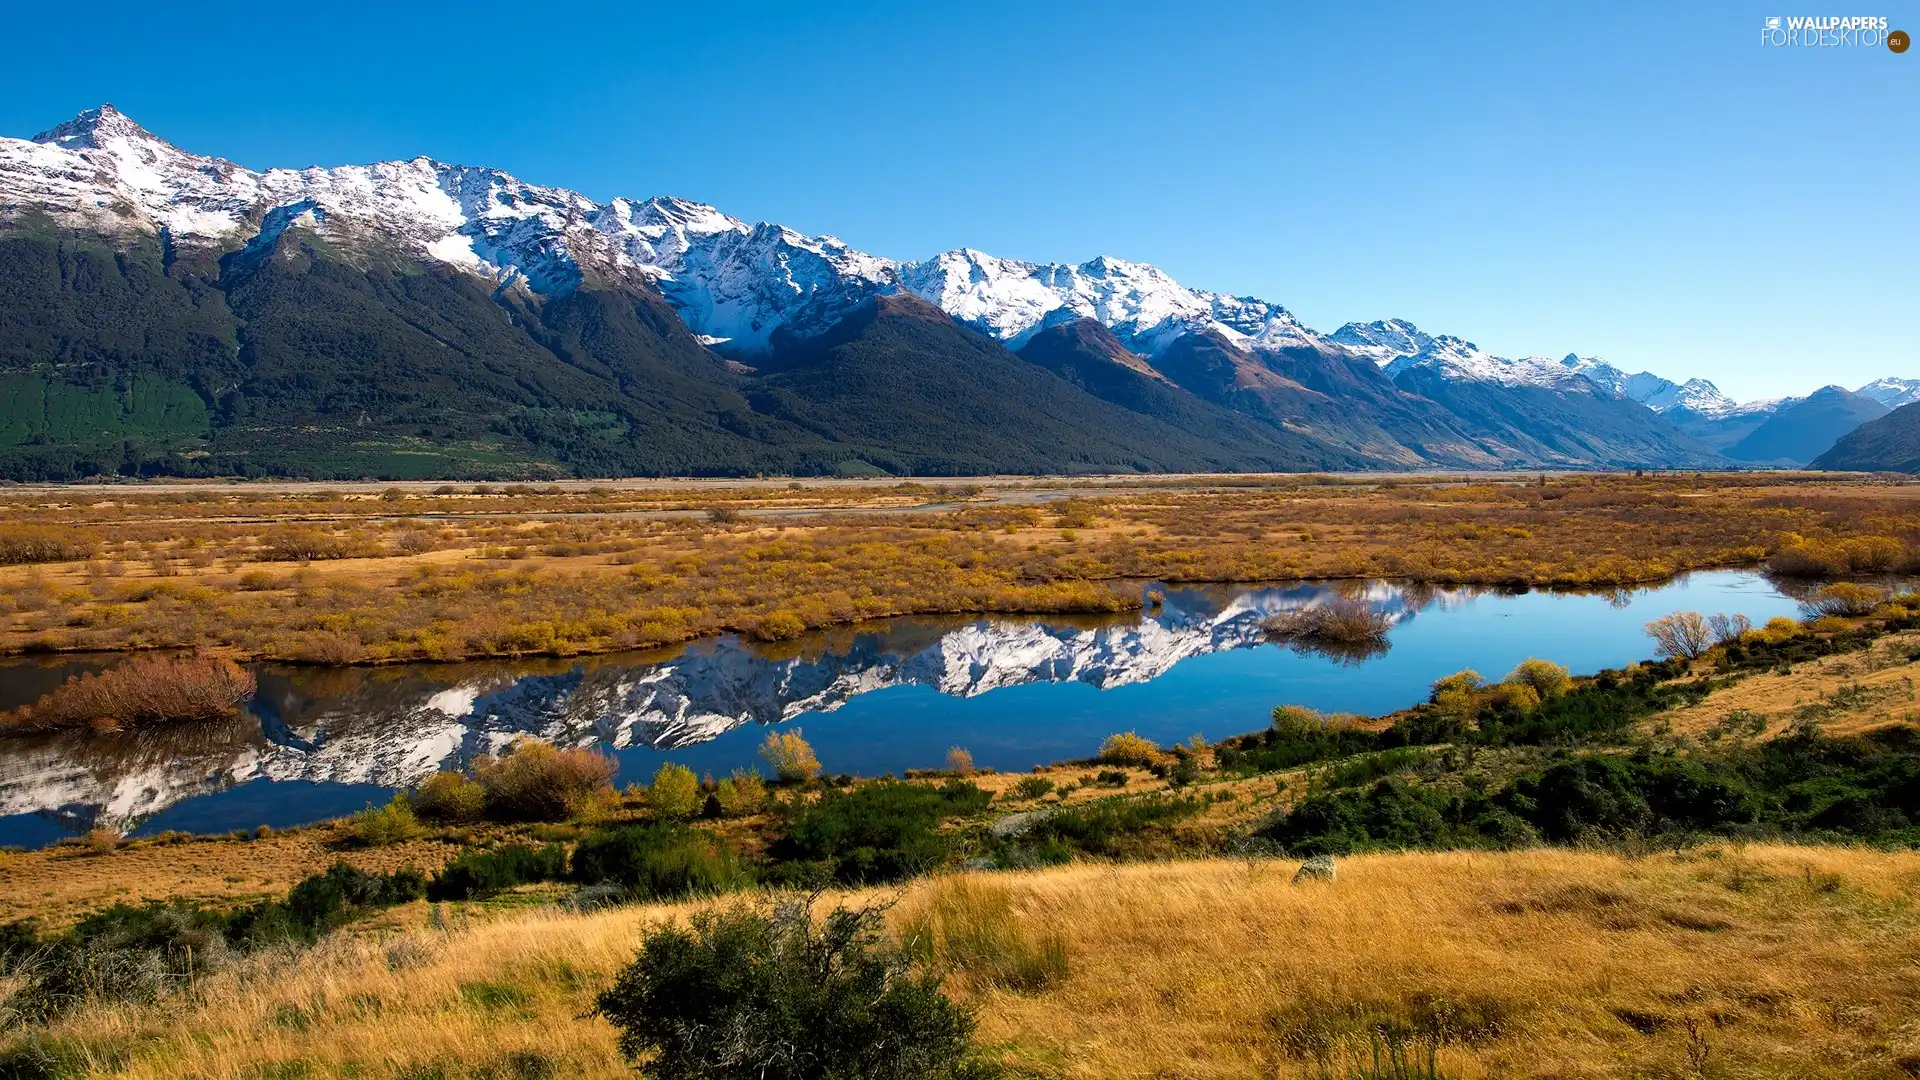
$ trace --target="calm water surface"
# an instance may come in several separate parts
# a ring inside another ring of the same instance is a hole
[[[606,749],[620,761],[619,783],[646,778],[666,759],[717,775],[752,763],[768,725],[802,728],[829,771],[871,775],[939,766],[950,746],[965,746],[980,765],[1009,770],[1091,754],[1106,735],[1128,729],[1164,743],[1199,733],[1213,739],[1260,728],[1276,703],[1377,715],[1421,700],[1433,679],[1469,666],[1495,679],[1529,656],[1550,658],[1581,674],[1647,657],[1646,621],[1677,610],[1741,612],[1756,622],[1797,612],[1796,600],[1756,573],[1713,571],[1644,590],[1589,594],[1428,588],[1380,582],[1167,590],[1164,606],[1143,615],[1097,619],[996,618],[903,620],[824,633],[772,648],[725,637],[676,650],[589,659],[342,669],[258,667],[260,692],[246,714],[228,721],[114,735],[80,734],[0,740],[0,844],[40,846],[103,823],[136,835],[172,829],[200,832],[298,824],[341,815],[524,737]],[[1258,624],[1272,613],[1324,602],[1335,595],[1359,595],[1396,619],[1387,652],[1355,664],[1267,643]],[[106,662],[64,660],[0,665],[0,709],[32,700],[70,674]]]

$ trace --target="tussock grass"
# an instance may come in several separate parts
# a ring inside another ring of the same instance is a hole
[[[903,935],[934,921],[944,928],[951,989],[980,1010],[982,1040],[1008,1061],[1045,1077],[1350,1077],[1349,1060],[1385,1032],[1432,1053],[1445,1077],[1689,1076],[1702,1039],[1714,1075],[1896,1077],[1920,1049],[1907,1006],[1920,992],[1920,929],[1910,897],[1920,878],[1920,854],[1776,846],[1702,850],[1637,859],[1577,850],[1381,855],[1341,860],[1337,880],[1291,886],[1292,863],[1225,861],[1099,866],[919,881],[899,892],[834,898],[896,898],[892,922]],[[696,910],[696,906],[621,908],[578,917],[543,908],[494,919],[447,914],[445,927],[339,937],[300,957],[265,958],[205,981],[190,1000],[77,1014],[43,1035],[104,1073],[134,1078],[323,1075],[480,1077],[517,1054],[538,1054],[559,1076],[627,1077],[605,1022],[584,1017],[592,998],[634,954],[643,927]],[[1065,956],[1041,981],[988,978],[1011,954],[1035,948]]]

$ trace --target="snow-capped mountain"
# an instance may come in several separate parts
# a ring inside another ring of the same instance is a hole
[[[1434,369],[1451,378],[1519,386],[1570,388],[1569,378],[1577,378],[1608,394],[1643,404],[1658,414],[1682,407],[1697,415],[1714,419],[1770,411],[1795,399],[1774,399],[1741,404],[1726,396],[1712,382],[1697,378],[1678,383],[1649,372],[1629,374],[1602,359],[1569,353],[1557,362],[1539,357],[1512,359],[1496,356],[1459,337],[1429,335],[1407,320],[1395,319],[1366,323],[1348,323],[1327,338],[1352,353],[1374,361],[1393,375],[1417,366]],[[1920,397],[1920,380],[1914,381],[1915,394]],[[1897,384],[1902,380],[1882,380],[1882,384]]]
[[[1871,382],[1859,388],[1856,393],[1875,400],[1893,410],[1920,399],[1920,380],[1889,377]]]
[[[670,197],[596,199],[489,169],[420,158],[352,166],[257,170],[180,150],[106,105],[28,140],[0,138],[0,233],[36,265],[57,266],[62,239],[19,225],[43,222],[110,240],[122,256],[122,309],[142,311],[144,350],[125,355],[123,327],[99,326],[69,340],[72,309],[97,304],[54,276],[0,303],[0,319],[27,329],[0,357],[11,371],[47,371],[44,341],[60,340],[71,379],[48,387],[44,415],[0,415],[0,428],[27,432],[17,475],[85,477],[103,466],[96,446],[47,438],[67,414],[90,413],[105,369],[151,379],[177,402],[177,431],[117,450],[135,471],[278,470],[301,474],[351,426],[364,455],[327,466],[349,476],[385,469],[385,446],[430,432],[445,445],[495,441],[502,417],[514,418],[503,456],[540,475],[612,475],[651,471],[814,472],[860,461],[886,471],[1321,468],[1412,465],[1711,465],[1712,455],[1679,428],[1621,403],[1698,419],[1738,412],[1710,383],[1628,374],[1597,358],[1498,357],[1462,337],[1430,335],[1402,319],[1352,324],[1322,336],[1274,301],[1186,287],[1156,266],[1103,256],[1080,264],[1019,262],[965,248],[903,263],[779,224],[745,222],[708,205]],[[1095,377],[1063,381],[1010,354],[1043,330],[1087,318],[1098,322],[1145,367],[1161,385],[1149,391]],[[970,335],[930,338],[893,320],[922,300],[1006,348],[998,352]],[[948,406],[972,381],[1022,408],[955,418]],[[936,446],[923,428],[875,428],[865,418],[904,412],[950,417],[954,428]],[[840,364],[842,346],[871,366],[828,380],[794,367]],[[854,313],[883,322],[870,341],[851,343],[823,332],[865,333]],[[1525,408],[1494,405],[1494,385],[1539,399]],[[292,284],[316,261],[328,267],[324,289]],[[898,381],[901,363],[941,378]],[[358,340],[326,340],[351,323]],[[244,425],[235,402],[258,410]],[[245,356],[221,343],[247,339]]]
[[[1103,256],[1078,265],[1030,263],[999,258],[964,248],[898,267],[903,285],[963,323],[1017,348],[1041,328],[1079,318],[1092,318],[1107,326],[1132,351],[1152,357],[1182,334],[1214,330],[1242,348],[1275,348],[1320,344],[1325,340],[1280,306],[1249,297],[1234,297],[1186,288],[1156,267]]]
[[[283,230],[299,228],[349,250],[394,249],[487,277],[503,288],[521,285],[542,294],[570,291],[590,278],[641,278],[657,286],[697,335],[747,351],[761,351],[782,325],[799,332],[823,328],[874,291],[896,287],[891,262],[855,251],[831,236],[809,236],[775,224],[750,225],[706,205],[670,198],[597,202],[575,192],[528,184],[498,170],[451,165],[424,157],[359,166],[256,172],[226,161],[190,154],[160,139],[108,105],[85,113],[28,141],[0,138],[0,219],[39,209],[67,226],[112,232],[134,231],[162,237],[167,243],[269,252]]]

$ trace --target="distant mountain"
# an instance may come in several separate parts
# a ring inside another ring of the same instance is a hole
[[[1920,380],[1888,377],[1880,379],[1862,386],[1855,392],[1876,401],[1890,409],[1895,409],[1920,400]]]
[[[1877,401],[1835,386],[1827,386],[1800,400],[1779,409],[1743,438],[1726,448],[1725,455],[1740,461],[1760,464],[1797,466],[1806,464],[1833,446],[1835,441],[1866,422],[1887,415],[1888,409]]]
[[[1920,473],[1920,401],[1903,405],[1880,417],[1866,421],[1839,438],[1832,447],[1811,462],[1813,469]]]
[[[0,141],[0,478],[65,478],[99,473],[272,474],[348,477],[1354,468],[1713,464],[1736,407],[1708,383],[1628,374],[1592,357],[1506,359],[1394,319],[1319,334],[1272,301],[1187,288],[1156,267],[1104,256],[1079,264],[1019,262],[965,248],[904,264],[860,251],[833,237],[735,219],[710,206],[674,198],[596,200],[487,169],[419,158],[355,166],[258,171],[180,150],[105,105],[29,140]]]

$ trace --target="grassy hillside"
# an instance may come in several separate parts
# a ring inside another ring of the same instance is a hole
[[[1341,861],[1336,881],[1290,885],[1291,866],[1228,859],[936,878],[891,894],[896,928],[926,916],[945,929],[1007,919],[1019,928],[1009,951],[1044,943],[1064,953],[1065,974],[1035,992],[994,987],[988,953],[953,965],[948,988],[980,1010],[980,1039],[1021,1076],[1088,1078],[1364,1077],[1382,1029],[1419,1046],[1433,1033],[1441,1075],[1449,1077],[1904,1077],[1920,1050],[1905,1004],[1920,994],[1920,916],[1909,899],[1920,856],[1833,848],[1717,847],[1638,858],[1579,851],[1370,855]],[[291,960],[268,956],[205,981],[190,1001],[89,1011],[61,1021],[41,1038],[86,1075],[130,1077],[628,1077],[607,1022],[589,1016],[594,996],[632,956],[645,926],[684,917],[695,905],[633,907],[581,916],[546,909],[445,915],[437,928],[424,907],[396,909],[375,928]]]

